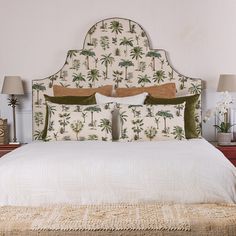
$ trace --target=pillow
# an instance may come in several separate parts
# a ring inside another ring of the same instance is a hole
[[[197,104],[200,94],[195,94],[195,95],[180,97],[169,99],[155,98],[151,96],[148,96],[145,101],[144,103],[147,104],[179,104],[183,102],[186,102],[184,113],[185,125],[185,134],[187,139],[196,138],[200,137],[199,136],[196,128],[195,113],[195,108]]]
[[[102,94],[107,96],[111,96],[112,94],[112,89],[113,89],[112,85],[107,85],[96,88],[69,88],[57,85],[55,85],[54,84],[53,89],[54,96],[89,96],[97,92],[101,93]]]
[[[178,107],[175,105],[128,105],[118,104],[119,110],[120,124],[120,141],[129,141],[166,140],[180,140],[185,139],[184,120],[184,110],[178,110]],[[184,109],[185,105],[185,102],[180,104]]]
[[[102,95],[103,94],[96,93],[95,95],[97,104],[102,104],[111,102],[125,104],[140,105],[144,104],[144,101],[148,93],[142,93],[137,95],[126,97],[110,97]],[[113,140],[118,140],[119,138],[119,133],[120,127],[119,116],[118,118],[119,113],[115,106],[112,117],[112,134]]]
[[[176,87],[175,83],[167,83],[165,84],[156,86],[144,87],[140,87],[122,88],[117,88],[115,91],[116,96],[121,97],[136,95],[141,93],[146,92],[150,94],[151,96],[161,98],[172,98],[176,97]]]
[[[112,111],[114,108],[114,104],[92,105],[84,106],[86,105],[76,105],[58,104],[50,102],[47,102],[48,121],[46,125],[46,130],[45,141],[49,141],[74,140],[72,141],[94,140],[111,141],[112,139],[111,130],[112,132]]]
[[[111,102],[125,104],[139,105],[144,104],[144,102],[148,94],[148,93],[145,92],[137,95],[125,97],[111,97],[105,96],[99,93],[96,93],[95,96],[97,104],[102,104]]]
[[[90,96],[59,96],[55,97],[53,96],[49,96],[45,94],[44,97],[45,97],[45,101],[47,101],[59,104],[70,104],[87,105],[96,104],[95,94],[94,94]]]

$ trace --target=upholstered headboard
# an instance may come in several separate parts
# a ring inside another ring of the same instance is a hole
[[[110,18],[98,22],[90,28],[86,36],[82,50],[72,50],[68,51],[66,61],[63,67],[55,74],[44,79],[38,80],[33,80],[32,84],[33,98],[33,133],[34,139],[40,139],[42,131],[44,127],[44,120],[46,108],[43,94],[53,95],[53,85],[56,84],[68,87],[98,87],[104,85],[111,84],[115,87],[149,86],[162,84],[170,82],[175,82],[177,90],[177,95],[181,95],[201,93],[201,80],[187,77],[177,72],[170,64],[165,51],[161,49],[151,49],[147,35],[141,26],[132,20],[120,18]],[[201,133],[201,97],[197,107],[196,119],[199,133]]]

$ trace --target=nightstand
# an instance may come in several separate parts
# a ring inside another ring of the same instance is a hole
[[[236,167],[236,145],[232,146],[222,146],[216,145],[215,147],[221,151],[234,166]]]
[[[8,153],[21,146],[21,144],[3,144],[5,145],[0,145],[0,158],[4,155]]]

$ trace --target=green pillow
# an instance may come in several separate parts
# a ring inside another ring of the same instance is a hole
[[[59,96],[55,97],[53,96],[49,96],[45,94],[44,93],[45,100],[50,102],[59,104],[74,105],[89,105],[96,104],[96,101],[95,94],[94,94],[90,96]]]
[[[47,96],[49,95],[44,94],[45,100],[53,103],[69,105],[89,105],[96,104],[96,101],[95,94],[94,94],[90,96],[60,96],[56,97],[52,96]],[[46,104],[46,108],[45,125],[42,134],[42,138],[44,141],[47,135],[48,122],[48,118],[49,114],[48,113],[48,108]]]
[[[146,99],[144,103],[145,104],[179,104],[185,102],[186,102],[185,107],[184,115],[185,127],[185,135],[187,139],[196,138],[200,137],[199,136],[196,128],[195,113],[195,108],[197,104],[200,94],[196,94],[194,95],[182,97],[179,97],[167,99],[163,98],[156,98],[149,95]]]

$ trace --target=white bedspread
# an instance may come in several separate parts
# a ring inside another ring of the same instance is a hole
[[[57,203],[94,204],[106,203],[156,201],[162,202],[193,203],[225,202],[236,203],[236,168],[213,146],[203,139],[194,139],[196,140],[182,141],[140,142],[125,143],[119,142],[102,142],[94,141],[74,142],[70,141],[52,142],[35,142],[21,147],[6,155],[0,159],[0,205],[37,205]]]

